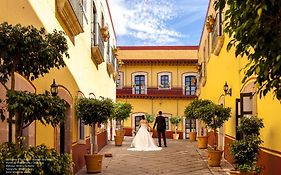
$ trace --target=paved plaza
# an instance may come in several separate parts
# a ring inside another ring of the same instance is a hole
[[[145,152],[141,151],[128,151],[127,148],[129,147],[133,137],[125,137],[123,142],[123,146],[119,147],[115,146],[113,141],[111,142],[100,151],[100,154],[108,153],[112,153],[114,157],[103,157],[103,163],[102,172],[97,174],[108,175],[144,175],[142,174],[151,175],[227,175],[229,170],[232,169],[231,165],[223,159],[220,167],[208,167],[207,162],[207,149],[201,149],[203,150],[197,148],[197,142],[191,142],[188,140],[167,140],[168,147],[163,147],[162,151],[151,151]],[[82,175],[86,174],[86,168],[84,168],[76,174],[78,175]]]

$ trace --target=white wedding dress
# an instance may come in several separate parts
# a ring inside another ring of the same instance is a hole
[[[160,147],[156,146],[152,137],[148,131],[147,128],[147,124],[143,123],[145,124],[141,124],[141,126],[138,131],[133,140],[131,144],[131,147],[127,149],[129,150],[134,151],[157,151],[163,149]]]

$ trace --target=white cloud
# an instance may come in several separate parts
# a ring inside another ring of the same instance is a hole
[[[173,0],[109,0],[111,12],[116,32],[118,38],[131,38],[131,40],[136,40],[136,44],[141,45],[178,45],[182,43],[182,40],[186,39],[190,37],[188,34],[184,34],[176,30],[202,18],[202,14],[199,13],[202,7],[202,4],[206,6],[206,0],[196,0],[197,4],[195,1],[185,0],[177,0],[176,2]],[[171,27],[166,24],[177,18],[184,18],[184,22],[182,21],[175,21]],[[188,4],[193,3],[193,6],[189,6]],[[188,19],[186,15],[190,16]]]

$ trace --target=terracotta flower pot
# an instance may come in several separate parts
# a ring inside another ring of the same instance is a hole
[[[189,140],[192,141],[196,141],[197,132],[190,132],[189,135]]]
[[[178,140],[179,138],[179,134],[173,134],[173,139]]]
[[[115,139],[115,146],[122,146],[123,138],[122,136],[115,136],[114,139],[115,137],[114,141]]]
[[[206,149],[207,148],[208,140],[208,136],[199,136],[197,137],[198,141],[198,148],[201,149]]]
[[[84,156],[85,158],[86,165],[87,171],[87,173],[97,173],[101,172],[102,168],[102,161],[103,155],[97,154],[89,155],[91,154],[89,154]]]
[[[208,150],[208,165],[212,167],[216,167],[220,166],[221,160],[222,155],[223,151],[217,150]]]

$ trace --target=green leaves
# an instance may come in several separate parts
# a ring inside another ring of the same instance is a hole
[[[62,31],[59,32],[55,30],[51,33],[46,33],[45,28],[37,29],[32,26],[22,26],[19,24],[12,26],[5,22],[0,25],[0,83],[5,84],[12,73],[13,69],[18,73],[28,78],[28,79],[33,80],[49,72],[49,70],[55,67],[58,68],[61,66],[64,68],[65,64],[62,56],[69,57],[67,51],[68,49],[67,42]]]
[[[181,121],[182,120],[181,117],[177,116],[174,116],[170,117],[170,120],[171,124],[176,125],[178,125]]]
[[[155,119],[153,115],[151,114],[146,114],[146,119],[148,123],[153,123],[154,119]]]
[[[271,0],[259,1],[255,1],[247,0],[243,1],[239,0],[231,1],[233,0],[217,0],[215,3],[215,10],[225,9],[225,26],[224,30],[229,36],[234,38],[229,43],[226,50],[230,50],[233,45],[236,48],[235,55],[240,56],[246,55],[250,63],[246,68],[246,74],[243,83],[249,77],[257,75],[256,82],[258,86],[258,92],[260,93],[260,97],[264,96],[272,90],[277,99],[281,101],[281,77],[280,79],[281,71],[281,34],[280,30],[281,22],[281,17],[280,13],[281,5],[280,1]],[[229,8],[225,8],[226,4]]]
[[[252,116],[250,117],[243,117],[241,120],[240,125],[237,129],[243,133],[243,139],[241,140],[235,140],[230,146],[230,150],[235,159],[235,162],[237,165],[238,170],[245,172],[249,172],[257,170],[256,165],[257,155],[259,150],[259,146],[264,142],[259,138],[260,133],[260,129],[264,127],[263,120],[257,117]]]
[[[113,119],[116,119],[118,121],[123,121],[127,119],[132,111],[132,105],[129,103],[122,102],[118,102],[114,104],[114,108],[112,114]]]
[[[95,124],[99,122],[101,123],[106,122],[106,121],[110,116],[112,112],[113,108],[113,103],[111,99],[105,98],[99,99],[79,98],[77,101],[76,107],[77,115],[78,118],[81,118],[86,125],[90,125]]]
[[[24,127],[29,125],[31,123],[36,120],[40,121],[42,124],[47,125],[45,124],[50,124],[54,127],[60,123],[63,122],[65,118],[66,104],[63,100],[58,97],[55,97],[42,94],[36,94],[27,92],[17,91],[11,92],[13,91],[8,91],[7,94],[7,100],[8,108],[9,112],[13,114],[18,113],[23,120]]]
[[[191,119],[197,119],[201,116],[196,114],[199,114],[195,112],[197,111],[194,111],[198,108],[209,104],[211,103],[213,103],[209,100],[196,99],[194,100],[187,106],[186,107],[184,112],[184,116],[185,114],[186,118]]]
[[[226,108],[221,105],[217,105],[213,103],[209,103],[209,104],[200,107],[195,110],[196,115],[200,117],[198,118],[203,121],[207,126],[211,128],[215,131],[218,128],[222,126],[224,122],[228,120],[231,116],[230,113],[231,109],[230,108]]]
[[[31,146],[28,148],[22,144],[18,144],[22,147],[17,147],[16,144],[12,143],[4,143],[0,144],[0,174],[5,174],[6,171],[5,166],[5,162],[8,160],[16,160],[25,164],[30,163],[32,166],[30,174],[56,174],[67,175],[72,174],[71,170],[72,168],[73,162],[70,155],[68,154],[58,154],[54,149],[50,149],[45,146],[46,145]]]

